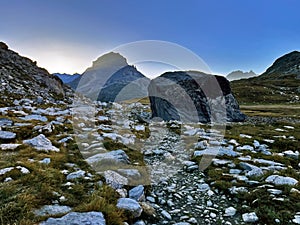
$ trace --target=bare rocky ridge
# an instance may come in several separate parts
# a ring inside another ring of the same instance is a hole
[[[283,79],[289,75],[293,75],[300,79],[300,52],[296,51],[294,51],[289,53],[282,56],[275,61],[272,66],[271,66],[262,74],[261,78],[268,78],[272,77],[274,78]]]
[[[58,97],[62,98],[65,94],[64,86],[61,81],[57,78],[51,75],[44,69],[37,66],[36,63],[25,57],[20,56],[19,54],[9,49],[5,43],[1,42],[0,45],[0,81],[1,85],[0,90],[4,98],[9,98],[9,96],[14,96],[13,99],[17,96],[22,97],[33,97],[35,98],[39,96],[46,99],[55,99]]]

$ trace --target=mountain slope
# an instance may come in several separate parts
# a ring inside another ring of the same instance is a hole
[[[25,57],[20,56],[19,54],[9,49],[6,43],[0,42],[0,82],[1,84],[0,89],[1,97],[2,101],[10,101],[17,98],[32,98],[41,97],[45,99],[55,99],[63,97],[65,93],[63,84],[59,79],[51,75],[44,69],[37,66],[36,63]]]
[[[100,57],[95,61],[93,63],[92,67],[88,68],[81,76],[69,83],[70,86],[75,90],[94,100],[105,101],[105,102],[114,101],[127,100],[135,98],[141,98],[147,96],[147,87],[150,80],[141,73],[133,66],[128,65],[127,60],[122,56],[118,53],[111,52],[104,55]]]
[[[299,100],[300,92],[300,52],[294,51],[283,56],[279,58],[260,76],[248,79],[235,81],[231,82],[232,89],[239,102],[243,104],[267,104],[290,103],[300,103],[300,98]]]

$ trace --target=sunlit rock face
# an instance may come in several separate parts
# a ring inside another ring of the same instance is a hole
[[[164,120],[180,120],[188,122],[215,122],[238,121],[245,121],[246,116],[240,112],[239,106],[231,91],[229,82],[225,77],[214,75],[210,75],[195,71],[190,71],[186,72],[180,71],[175,72],[167,72],[153,80],[151,82],[148,88],[152,113],[152,117],[159,117]]]

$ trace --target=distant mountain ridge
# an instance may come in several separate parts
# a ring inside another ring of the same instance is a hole
[[[61,79],[63,83],[67,84],[71,82],[77,78],[81,76],[79,73],[72,74],[60,73],[56,73],[52,74],[52,75],[56,76]]]
[[[242,79],[247,79],[253,77],[259,76],[259,75],[255,73],[251,70],[248,72],[244,72],[240,70],[236,70],[238,71],[234,71],[228,74],[226,77],[229,81],[237,80]]]
[[[103,55],[93,62],[92,66],[86,69],[86,71],[79,77],[70,82],[69,85],[75,90],[87,96],[94,100],[105,101],[105,102],[119,100],[128,100],[134,98],[140,98],[145,97],[149,94],[147,89],[150,79],[145,76],[137,70],[135,66],[128,65],[126,58],[118,53],[111,52]]]

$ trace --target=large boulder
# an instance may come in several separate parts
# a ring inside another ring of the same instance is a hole
[[[151,81],[148,89],[152,113],[152,117],[159,117],[166,121],[175,120],[179,120],[189,122],[215,122],[238,121],[244,121],[246,117],[240,110],[238,104],[231,91],[230,84],[228,80],[224,77],[215,75],[210,75],[195,71],[179,71],[175,72],[167,72]]]
[[[102,213],[101,212],[97,212],[91,211],[93,212],[86,212],[82,213],[78,212],[71,212],[60,218],[50,218],[46,221],[39,224],[41,225],[68,225],[72,224],[89,225],[104,225],[107,223],[106,222]]]

